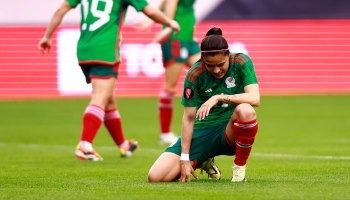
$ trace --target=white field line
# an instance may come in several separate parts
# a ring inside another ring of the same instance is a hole
[[[257,157],[277,158],[281,158],[298,159],[310,159],[327,160],[350,160],[350,156],[329,156],[313,155],[309,155],[291,154],[284,154],[266,153],[252,153],[252,156]]]
[[[314,155],[292,154],[270,153],[260,153],[252,152],[252,156],[255,157],[275,158],[300,159],[306,159],[327,160],[350,160],[350,156],[330,156]],[[67,149],[65,150],[71,149],[73,154],[74,150],[74,146],[60,145],[54,145],[32,144],[14,144],[0,143],[0,150],[1,148],[6,146],[6,147],[10,146],[14,148],[18,147],[19,148],[26,148],[37,149],[44,148],[63,149]],[[165,148],[164,146],[164,149],[154,148],[149,148],[143,147],[141,146],[139,150],[140,151],[145,151],[155,153],[162,153]],[[116,151],[118,147],[112,146],[96,146],[96,149],[100,149]]]

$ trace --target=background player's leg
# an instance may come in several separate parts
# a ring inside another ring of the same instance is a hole
[[[106,107],[106,112],[104,120],[104,123],[107,129],[115,143],[119,148],[121,157],[129,157],[131,156],[133,151],[136,150],[137,146],[138,146],[136,141],[130,141],[125,139],[125,136],[123,132],[122,123],[121,117],[117,107],[114,92],[112,96],[109,100]]]
[[[106,108],[106,113],[104,119],[104,123],[109,132],[115,143],[115,144],[119,146],[122,145],[125,140],[125,138],[122,127],[122,123],[120,114],[117,108],[116,102],[113,95],[109,100],[107,105]]]
[[[76,151],[76,156],[81,159],[86,160],[93,160],[95,161],[102,160],[102,158],[99,154],[95,152],[92,146],[93,141],[101,125],[104,120],[105,114],[105,108],[109,98],[110,98],[114,87],[115,78],[103,79],[98,79],[94,78],[91,82],[92,84],[92,94],[90,103],[87,107],[84,114],[83,119],[83,126],[79,144]]]
[[[170,144],[177,139],[174,135],[171,130],[171,125],[173,113],[173,99],[176,92],[176,85],[179,78],[183,69],[184,63],[181,63],[175,62],[170,64],[166,67],[165,74],[165,87],[163,91],[161,93],[159,99],[159,118],[161,131],[160,142],[162,144]]]

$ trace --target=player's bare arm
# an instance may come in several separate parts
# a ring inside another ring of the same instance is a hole
[[[220,96],[221,95],[215,95],[210,98],[204,103],[201,106],[198,110],[196,114],[196,119],[197,117],[200,121],[201,120],[208,116],[211,109],[213,107],[219,102]]]
[[[48,52],[50,52],[49,51],[51,47],[51,38],[53,34],[56,29],[61,23],[63,18],[68,11],[72,9],[72,8],[65,0],[55,12],[51,19],[47,29],[43,37],[40,41],[38,45],[39,50],[43,53]]]
[[[189,159],[190,147],[193,133],[196,110],[196,107],[184,107],[184,112],[182,122],[181,146],[182,147],[181,152],[180,165],[181,163],[181,174],[180,181],[183,182],[187,182],[191,180],[191,175],[193,175],[196,179],[198,175],[196,175]]]
[[[178,0],[170,0],[172,1],[167,1],[167,2],[165,6],[165,13],[168,18],[173,20],[177,9],[178,4]]]
[[[227,103],[232,104],[236,104],[247,103],[251,105],[256,107],[260,105],[260,98],[259,85],[257,84],[251,84],[244,87],[244,89],[245,93],[239,94],[229,95],[227,94],[215,95],[210,98],[203,104],[201,106],[198,110],[195,117],[201,120],[208,116],[211,109],[213,107],[219,102]]]
[[[162,2],[163,10],[165,11],[165,15],[170,19],[172,20],[174,19],[178,4],[178,0],[174,0],[170,1],[165,2],[167,3]],[[172,31],[169,27],[168,27],[164,29],[155,37],[154,42],[161,43],[162,43],[169,39],[170,35]]]
[[[178,32],[180,29],[179,24],[175,21],[170,19],[160,11],[157,9],[149,5],[147,5],[142,11],[143,13],[153,20],[158,23],[163,24],[169,27],[175,31]]]
[[[140,31],[151,30],[149,29],[153,26],[154,22],[153,20],[148,19],[144,21],[139,21],[135,23],[136,26],[135,27]],[[158,9],[163,12],[165,8],[166,0],[162,0],[159,5]]]
[[[244,87],[244,89],[245,93],[240,94],[228,95],[224,95],[226,94],[219,95],[219,101],[222,102],[232,104],[237,104],[246,103],[252,105],[250,106],[258,107],[260,104],[260,98],[259,85],[257,84],[251,84]]]

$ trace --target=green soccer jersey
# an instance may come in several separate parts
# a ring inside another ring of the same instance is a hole
[[[186,75],[184,83],[184,90],[182,98],[182,104],[186,107],[196,107],[197,109],[211,97],[218,94],[235,94],[244,93],[244,87],[250,84],[256,84],[257,80],[253,64],[249,56],[242,54],[231,54],[229,60],[229,67],[227,72],[223,78],[219,79],[216,78],[207,71],[206,68],[202,62],[198,62],[190,68]],[[201,128],[218,125],[227,122],[230,118],[236,105],[228,104],[219,102],[218,104],[211,109],[209,114],[205,119],[201,120],[195,119],[195,128]]]
[[[195,0],[178,0],[178,4],[174,18],[174,20],[178,22],[180,26],[181,30],[176,34],[173,33],[175,32],[172,32],[171,37],[171,39],[173,39],[185,41],[191,41],[193,40],[195,21],[195,17],[194,6]]]
[[[120,54],[119,50],[120,38],[120,32],[128,6],[131,5],[138,11],[142,10],[149,4],[144,0],[65,0],[74,8],[79,4],[81,4],[81,32],[77,48],[77,55],[80,64],[97,64],[114,65],[120,61]]]

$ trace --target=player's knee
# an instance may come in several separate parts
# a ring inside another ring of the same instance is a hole
[[[235,110],[237,117],[239,121],[250,121],[255,119],[256,117],[256,112],[252,106],[248,104],[244,103],[239,105],[238,105]]]
[[[110,102],[112,104],[114,104],[112,100],[111,102],[111,98],[113,98],[113,95],[111,94],[100,93],[96,94],[96,93],[92,95],[91,100],[91,104],[98,105],[99,105],[104,108],[108,106],[109,106]]]
[[[107,110],[111,109],[115,109],[116,107],[116,102],[114,98],[115,97],[110,97],[107,102],[106,107]]]
[[[161,177],[159,177],[155,172],[154,174],[151,170],[148,175],[148,182],[152,183],[153,182],[161,182],[162,181]]]

